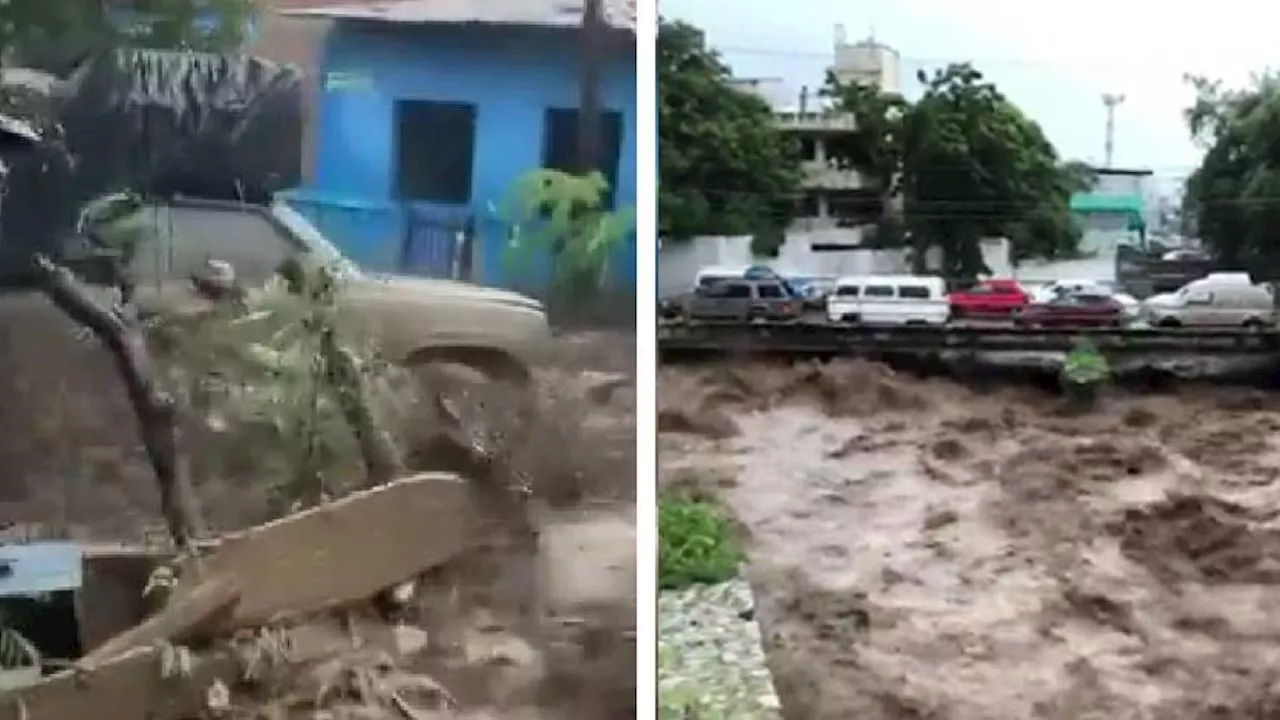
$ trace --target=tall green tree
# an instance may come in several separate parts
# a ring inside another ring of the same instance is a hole
[[[1280,77],[1270,74],[1257,76],[1243,89],[1228,89],[1218,82],[1199,77],[1186,78],[1196,94],[1195,102],[1184,113],[1191,137],[1206,150],[1200,165],[1187,180],[1183,200],[1183,222],[1194,226],[1201,239],[1221,262],[1252,271],[1264,277],[1274,277],[1280,260]]]
[[[888,195],[901,195],[901,216],[886,200],[883,222],[901,224],[900,243],[910,246],[919,266],[929,249],[937,248],[942,254],[942,272],[949,277],[973,277],[986,271],[979,244],[986,237],[1008,237],[1016,259],[1068,257],[1076,253],[1080,234],[1068,208],[1071,193],[1087,188],[1092,181],[1089,170],[1080,164],[1062,162],[1041,128],[969,64],[953,64],[929,74],[917,74],[925,90],[915,103],[864,85],[843,84],[831,75],[824,93],[832,99],[835,111],[851,112],[860,130],[829,146],[838,164],[860,171]]]
[[[255,11],[254,0],[136,0],[113,11],[101,0],[8,0],[0,5],[0,47],[4,64],[56,70],[86,53],[121,46],[163,49],[188,49],[200,51],[223,51],[239,48]]]
[[[763,100],[730,85],[730,71],[717,54],[707,47],[700,31],[687,23],[660,21],[658,42],[659,158],[659,231],[662,237],[677,240],[705,234],[766,234],[780,238],[780,229],[790,217],[801,175],[797,149],[779,132],[770,108]]]

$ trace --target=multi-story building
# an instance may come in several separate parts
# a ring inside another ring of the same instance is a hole
[[[771,104],[780,127],[798,140],[804,160],[803,191],[799,199],[794,228],[804,230],[821,230],[839,227],[855,227],[869,223],[878,213],[883,191],[854,170],[836,167],[829,157],[828,145],[835,137],[854,131],[856,118],[834,111],[818,91],[818,86],[787,87],[783,80],[772,78],[736,79],[738,87],[755,93]],[[836,26],[832,62],[828,68],[842,82],[859,82],[879,87],[890,92],[900,92],[900,61],[898,52],[872,38],[850,43],[842,26]]]
[[[1133,169],[1106,167],[1093,168],[1096,179],[1091,191],[1074,194],[1070,200],[1070,208],[1082,229],[1081,251],[1105,254],[1112,253],[1119,244],[1131,244],[1140,239],[1146,228],[1147,200],[1150,190],[1149,185],[1153,172],[1148,169]]]

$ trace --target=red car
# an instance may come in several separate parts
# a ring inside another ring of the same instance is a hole
[[[1123,324],[1125,313],[1124,305],[1110,296],[1085,294],[1071,294],[1057,297],[1048,302],[1029,304],[1015,316],[1015,321],[1019,326],[1034,327],[1117,327]]]
[[[1018,313],[1029,303],[1030,295],[1014,280],[995,279],[982,281],[969,289],[953,292],[947,296],[953,319],[980,318],[1006,319]]]

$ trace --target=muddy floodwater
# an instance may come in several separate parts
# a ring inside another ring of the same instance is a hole
[[[659,384],[660,463],[665,486],[694,486],[723,500],[742,526],[750,558],[748,574],[777,691],[787,718],[1010,720],[1032,718],[1181,719],[1280,718],[1280,395],[1247,390],[1201,388],[1157,395],[1110,392],[1095,413],[1070,414],[1056,397],[1029,387],[998,387],[979,392],[948,381],[897,374],[883,366],[851,362],[800,366],[731,365],[662,368]]]

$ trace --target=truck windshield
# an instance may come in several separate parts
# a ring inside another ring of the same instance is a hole
[[[309,220],[285,203],[278,202],[272,204],[271,211],[273,216],[293,234],[297,241],[324,263],[334,268],[338,273],[350,277],[355,277],[361,274],[359,268],[334,245]]]

